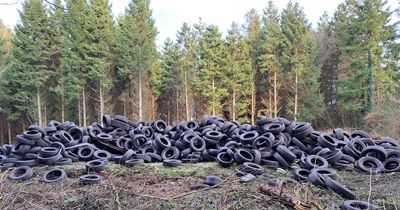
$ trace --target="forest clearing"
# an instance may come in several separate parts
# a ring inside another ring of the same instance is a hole
[[[112,12],[113,0],[22,0],[16,2],[19,6],[19,19],[12,28],[0,23],[0,209],[281,209],[400,209],[400,195],[397,189],[400,183],[400,78],[399,5],[380,0],[342,0],[333,13],[323,12],[318,22],[310,22],[301,3],[289,1],[284,8],[278,8],[274,1],[265,2],[264,8],[254,8],[246,12],[241,23],[233,22],[227,31],[222,31],[218,25],[205,22],[201,18],[196,22],[183,22],[175,37],[166,38],[161,46],[157,46],[158,27],[149,0],[131,0],[119,15]],[[0,7],[15,4],[0,2]]]

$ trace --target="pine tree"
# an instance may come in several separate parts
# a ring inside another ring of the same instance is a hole
[[[70,111],[68,117],[70,120],[74,120],[78,119],[79,125],[86,126],[87,120],[87,85],[90,74],[91,67],[88,60],[88,48],[90,48],[90,43],[88,39],[90,35],[89,28],[91,24],[90,15],[90,7],[86,1],[72,0],[66,0],[66,7],[68,11],[65,16],[65,28],[66,32],[62,44],[62,53],[61,68],[64,70],[63,75],[60,79],[60,83],[64,86],[66,102]]]
[[[169,37],[164,43],[161,55],[161,77],[160,96],[158,100],[158,109],[161,113],[161,119],[165,119],[168,123],[175,122],[179,122],[180,118],[179,116],[180,100],[181,87],[180,84],[182,83],[179,72],[180,68],[179,55],[180,57],[179,46],[172,41]]]
[[[50,28],[49,32],[50,46],[50,60],[48,64],[49,69],[52,73],[49,78],[46,85],[50,88],[48,95],[45,102],[46,106],[45,118],[54,119],[60,119],[63,123],[66,119],[65,94],[65,90],[63,84],[61,80],[63,76],[63,72],[61,67],[62,45],[62,39],[65,34],[64,25],[63,26],[64,16],[64,11],[63,6],[61,0],[57,0],[53,1],[54,6],[50,9],[49,20]]]
[[[225,74],[225,66],[224,61],[225,57],[224,40],[220,37],[222,35],[217,26],[213,25],[205,26],[205,30],[200,34],[199,43],[199,70],[198,75],[200,82],[200,87],[198,90],[203,98],[202,108],[204,113],[210,113],[213,115],[222,115],[222,108],[221,103],[224,97],[228,95],[227,89],[223,85],[223,80],[226,79]]]
[[[48,88],[44,87],[50,73],[47,64],[50,57],[48,31],[49,29],[47,13],[43,2],[39,0],[31,0],[23,2],[23,10],[20,14],[21,22],[15,26],[15,36],[13,39],[13,45],[11,63],[9,67],[6,71],[4,77],[8,82],[6,85],[9,95],[10,112],[7,119],[14,121],[20,119],[22,120],[27,119],[32,122],[42,125],[42,92]]]
[[[230,120],[237,120],[248,123],[250,122],[248,113],[250,105],[249,100],[251,98],[252,74],[252,66],[251,62],[249,46],[244,37],[240,32],[239,26],[235,23],[232,23],[231,29],[228,31],[228,35],[226,39],[227,45],[226,71],[225,78],[226,86],[229,92],[229,99],[225,106],[229,108],[224,112],[230,112]]]
[[[196,58],[196,42],[194,33],[188,24],[185,22],[180,29],[177,34],[177,42],[179,46],[180,50],[180,54],[179,58],[180,64],[180,73],[183,79],[184,98],[185,108],[185,112],[186,120],[190,120],[193,115],[192,111],[193,107],[193,88],[196,78],[192,78],[197,74],[195,74],[197,61]]]
[[[150,79],[158,77],[151,77],[156,73],[153,71],[157,70],[158,64],[157,54],[155,40],[157,32],[154,26],[154,21],[151,16],[152,11],[149,8],[149,0],[133,0],[129,5],[124,14],[119,20],[118,32],[116,46],[118,73],[121,78],[127,81],[126,88],[129,92],[125,96],[132,98],[131,105],[133,119],[136,115],[139,120],[151,118],[144,115],[146,107],[153,108],[150,106],[144,106],[144,102],[154,101],[150,99],[144,101],[146,96],[147,96],[146,91],[151,95],[152,94],[149,90]]]
[[[269,1],[267,7],[264,11],[264,15],[262,19],[262,24],[263,22],[260,38],[261,41],[260,46],[260,50],[258,58],[259,74],[266,80],[268,80],[267,84],[264,83],[264,87],[260,95],[262,99],[267,98],[264,103],[264,106],[268,107],[269,112],[270,116],[277,117],[278,115],[280,97],[279,96],[280,82],[277,80],[281,80],[281,76],[282,72],[281,68],[279,64],[279,58],[281,49],[281,45],[282,35],[280,29],[278,8],[274,5],[272,1]]]
[[[285,112],[291,115],[293,120],[297,120],[299,116],[299,104],[301,91],[300,82],[305,71],[312,71],[311,64],[313,59],[310,53],[312,50],[312,44],[307,36],[310,28],[302,8],[296,3],[289,2],[287,6],[283,11],[281,15],[281,28],[283,37],[282,42],[282,49],[280,58],[280,62],[285,72],[285,76],[286,80],[290,80],[292,85],[286,88],[285,102],[286,108]]]
[[[90,0],[90,17],[91,23],[89,26],[88,40],[90,45],[86,48],[88,57],[88,64],[90,68],[89,79],[88,84],[91,90],[93,100],[88,103],[93,104],[96,109],[91,110],[91,116],[93,116],[93,120],[98,120],[100,121],[105,112],[105,107],[109,90],[111,85],[110,72],[112,67],[113,51],[114,45],[113,22],[111,14],[111,7],[108,0]]]
[[[260,93],[260,91],[256,91],[263,85],[260,85],[262,77],[259,75],[258,66],[258,62],[257,57],[259,56],[260,36],[261,27],[260,18],[256,10],[252,9],[245,15],[246,23],[244,27],[246,32],[246,36],[249,47],[249,51],[252,64],[252,71],[251,75],[252,79],[251,96],[251,123],[253,124],[255,123],[257,106],[256,105],[257,101],[256,100],[257,92]]]

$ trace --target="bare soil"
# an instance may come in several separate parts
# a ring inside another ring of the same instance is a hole
[[[147,164],[130,168],[110,163],[101,174],[104,178],[103,183],[96,185],[81,185],[78,177],[86,173],[83,163],[73,163],[75,164],[59,167],[66,170],[69,178],[60,183],[45,183],[40,181],[44,171],[53,167],[34,168],[34,178],[21,182],[7,180],[8,171],[0,173],[0,209],[293,209],[290,204],[283,201],[277,197],[271,197],[258,190],[261,185],[272,182],[268,175],[249,183],[240,183],[239,178],[234,175],[234,168],[221,168],[215,163],[186,164],[173,168],[167,168],[158,163]],[[371,176],[355,171],[340,171],[338,177],[339,181],[355,191],[359,199],[367,201],[370,193],[370,202],[381,206],[386,209],[400,209],[400,173],[376,175]],[[266,169],[265,173],[277,177],[279,190],[296,197],[303,201],[315,201],[325,209],[340,209],[343,199],[331,191],[313,186],[307,183],[301,184],[291,184],[281,185],[284,179],[291,177],[291,172],[278,169]],[[190,187],[203,181],[204,175],[215,175],[222,178],[224,183],[215,188],[201,191],[191,191]]]

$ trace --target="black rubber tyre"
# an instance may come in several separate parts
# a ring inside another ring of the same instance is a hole
[[[311,172],[308,176],[309,181],[314,185],[317,186],[325,188],[326,187],[325,183],[326,177],[318,173],[313,173]]]
[[[277,148],[277,152],[290,164],[294,162],[296,158],[296,155],[291,152],[286,146],[280,145]]]
[[[341,210],[375,210],[380,209],[380,207],[369,203],[367,202],[362,201],[358,200],[345,200],[343,204]]]
[[[91,160],[93,156],[94,150],[92,147],[80,147],[78,150],[77,154],[80,160],[82,160],[86,161]]]
[[[356,161],[356,165],[358,169],[362,171],[367,173],[376,174],[382,172],[383,168],[383,165],[381,161],[376,158],[372,157],[363,157]]]
[[[23,155],[27,153],[31,148],[31,146],[30,145],[26,145],[19,142],[18,142],[14,144],[11,149],[11,152],[18,155]]]
[[[223,167],[229,167],[233,164],[234,160],[235,159],[226,152],[221,152],[220,154],[219,152],[216,158],[216,161]]]
[[[239,139],[242,144],[247,145],[253,145],[253,144],[255,140],[259,135],[257,131],[249,131],[247,132],[246,132],[240,135]]]
[[[286,169],[290,168],[290,164],[278,153],[277,152],[273,153],[273,156],[275,160],[280,164],[278,165],[284,169]]]
[[[146,152],[145,155],[149,156],[151,158],[151,162],[161,162],[162,160],[162,158],[159,154]]]
[[[134,155],[136,155],[136,152],[133,150],[130,149],[126,151],[119,161],[119,163],[123,164]]]
[[[103,177],[99,175],[95,174],[86,174],[88,175],[84,175],[80,176],[80,182],[83,184],[100,184],[103,179]]]
[[[144,165],[144,160],[142,159],[130,159],[126,161],[125,161],[124,165],[128,167],[131,167],[139,165]]]
[[[103,125],[104,127],[108,127],[111,126],[111,116],[109,115],[103,115],[102,120]]]
[[[197,136],[190,139],[190,148],[194,151],[201,152],[206,148],[206,144],[204,140],[201,137]]]
[[[306,169],[298,168],[299,169],[295,169],[293,173],[293,177],[295,180],[305,182],[303,181],[308,181],[308,176],[310,173],[310,171]]]
[[[17,167],[20,166],[27,166],[32,167],[36,165],[37,165],[37,160],[35,159],[31,159],[27,160],[19,160],[13,165]],[[0,162],[1,164],[1,160]]]
[[[158,135],[160,136],[157,136],[154,142],[154,146],[160,151],[162,151],[166,148],[171,146],[171,141],[166,137],[162,135]]]
[[[171,147],[171,146],[166,148],[162,151],[161,156],[163,160],[170,159],[178,159],[180,155],[179,149],[175,147]]]
[[[86,170],[89,172],[91,171],[98,172],[102,171],[106,166],[108,163],[108,161],[104,159],[96,159],[98,160],[93,160],[85,163]]]
[[[370,157],[374,157],[378,159],[382,162],[384,162],[387,158],[387,154],[385,149],[379,146],[366,146],[362,151],[360,155],[362,157],[368,156]]]
[[[234,158],[236,163],[241,164],[245,162],[252,162],[254,158],[252,154],[248,151],[244,149],[240,149],[236,150],[236,151],[234,155]]]
[[[263,167],[257,164],[249,162],[245,162],[244,164],[243,162],[243,166],[241,170],[242,171],[248,173],[250,173],[254,175],[261,175],[263,173],[264,169]]]
[[[104,142],[112,142],[113,138],[112,135],[104,133],[101,133],[96,135],[96,140]]]
[[[13,180],[27,180],[31,178],[33,176],[33,172],[31,167],[27,166],[20,166],[13,169],[13,170],[9,172],[8,177],[8,179]]]
[[[294,127],[291,132],[292,132],[293,136],[299,139],[300,140],[309,135],[313,132],[313,128],[312,128],[310,123],[299,122],[298,121]]]
[[[110,160],[112,155],[111,154],[111,153],[105,150],[96,150],[93,154],[94,159],[103,159]]]
[[[253,148],[259,150],[266,151],[270,151],[272,147],[273,141],[271,141],[271,139],[265,136],[260,136],[254,140],[253,144]]]
[[[348,199],[352,199],[352,200],[356,198],[356,197],[355,193],[350,190],[343,185],[329,177],[330,176],[326,176],[325,179],[325,184],[327,188],[335,192],[340,195],[344,198]]]
[[[321,134],[317,139],[318,143],[323,147],[331,149],[335,149],[337,147],[337,143],[335,139],[331,136],[327,134]]]
[[[128,123],[129,119],[126,117],[122,115],[114,115],[114,120],[116,120],[126,123]]]
[[[66,172],[62,169],[52,169],[50,170],[45,172],[42,177],[42,181],[46,182],[47,183],[51,183],[61,181],[67,178],[67,176]]]
[[[332,177],[330,178],[335,179],[337,174],[336,170],[335,170],[331,168],[315,168],[311,170],[311,173],[318,173],[322,175]]]
[[[23,136],[25,138],[31,140],[36,140],[41,138],[43,134],[38,130],[26,130],[28,131],[24,131]]]
[[[388,159],[384,162],[383,163],[384,172],[388,173],[395,172],[400,172],[400,159],[398,158],[390,158]]]
[[[324,158],[320,156],[314,155],[310,155],[305,158],[305,168],[310,170],[314,168],[327,168],[329,165],[328,161]]]
[[[189,189],[194,191],[196,190],[199,190],[206,189],[210,187],[210,185],[204,184],[197,184],[193,186]]]
[[[29,139],[25,137],[22,135],[18,134],[17,136],[16,134],[16,142],[19,142],[23,144],[32,145],[32,146],[35,145],[35,140]]]
[[[219,184],[223,182],[224,181],[220,178],[216,176],[205,176],[204,179],[205,179],[203,184],[206,184],[210,186],[214,186]]]
[[[61,152],[59,148],[53,147],[45,147],[41,148],[41,149],[39,153],[42,157],[49,157],[54,156]]]
[[[165,159],[167,160],[163,160],[163,166],[168,167],[174,167],[178,166],[182,164],[182,161],[177,159]]]
[[[270,132],[276,135],[280,133],[285,129],[285,124],[284,126],[283,122],[277,121],[275,122],[273,122],[263,125],[262,130],[265,132]]]
[[[333,134],[334,134],[336,139],[340,140],[344,140],[345,138],[343,131],[341,128],[336,128],[333,130]]]

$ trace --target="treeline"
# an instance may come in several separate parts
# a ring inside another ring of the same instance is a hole
[[[161,118],[170,123],[201,117],[206,114],[220,115],[226,119],[253,123],[259,115],[280,116],[293,120],[312,122],[315,127],[364,127],[372,122],[384,122],[398,115],[400,86],[398,24],[393,19],[397,14],[382,0],[347,0],[339,5],[333,17],[323,14],[316,28],[312,29],[302,8],[298,3],[289,2],[281,12],[271,1],[259,15],[254,8],[246,14],[243,27],[233,22],[226,36],[215,26],[200,21],[193,25],[184,23],[173,40],[168,38],[158,52],[155,42],[157,34],[148,0],[132,0],[123,14],[114,21],[108,0],[55,0],[51,5],[41,0],[25,0],[20,15],[20,21],[15,27],[10,39],[10,33],[1,33],[0,46],[0,67],[1,71],[0,92],[1,123],[0,132],[4,141],[30,123],[46,125],[48,120],[52,119],[73,121],[82,126],[101,119],[102,114],[123,114],[133,119],[150,120]],[[2,24],[1,31],[9,31]]]

